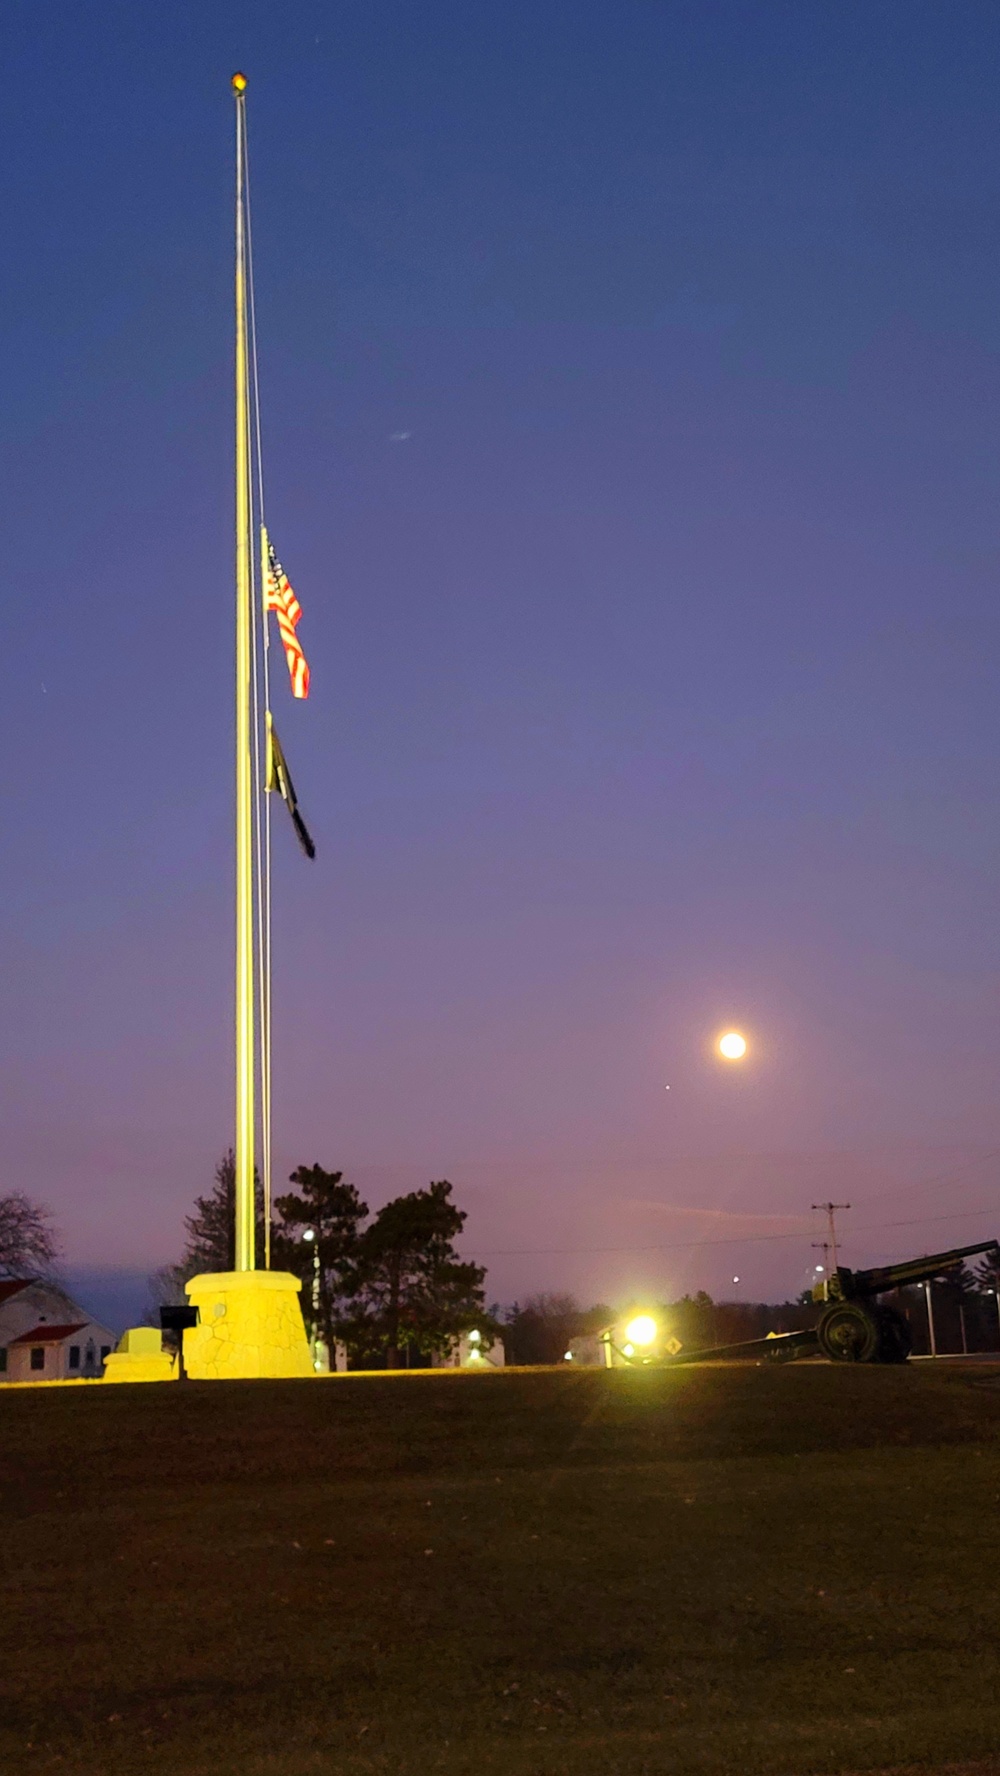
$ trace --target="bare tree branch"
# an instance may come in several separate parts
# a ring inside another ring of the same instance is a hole
[[[16,1192],[0,1197],[0,1273],[17,1276],[34,1276],[50,1274],[54,1267],[59,1247],[49,1210],[32,1202],[24,1193]]]

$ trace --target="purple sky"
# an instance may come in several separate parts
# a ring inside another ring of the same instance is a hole
[[[1000,19],[994,4],[545,0],[260,4],[9,3],[5,33],[3,304],[4,626],[0,1188],[27,1188],[56,1211],[74,1265],[144,1270],[177,1254],[191,1197],[206,1184],[231,1131],[231,70],[248,70],[269,523],[300,600],[314,695],[296,707],[279,686],[278,722],[320,858],[310,868],[279,824],[276,881],[276,1173],[303,1161],[343,1167],[374,1203],[439,1175],[452,1177],[493,1299],[551,1286],[616,1300],[649,1290],[784,1295],[807,1280],[821,1196],[847,1201],[845,1259],[859,1263],[998,1233],[997,740],[1000,149],[995,98]],[[741,1070],[712,1060],[711,1038],[732,1021],[753,1041]]]

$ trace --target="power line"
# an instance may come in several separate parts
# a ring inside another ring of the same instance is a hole
[[[541,1256],[608,1255],[661,1251],[667,1252],[707,1247],[740,1245],[805,1239],[810,1231],[807,1226],[795,1231],[765,1235],[739,1235],[671,1242],[657,1242],[640,1245],[591,1248],[544,1248],[479,1251],[478,1255],[483,1258]],[[997,1213],[997,1204],[992,1204],[979,1209],[950,1214],[878,1223],[863,1224],[853,1231],[879,1231],[895,1227],[918,1226]]]
[[[803,1233],[793,1232],[781,1234],[736,1236],[651,1244],[594,1248],[539,1248],[479,1251],[483,1258],[540,1256],[608,1255],[653,1251],[671,1251],[733,1244],[764,1243],[803,1237]],[[854,1231],[878,1231],[895,1227],[927,1225],[953,1220],[975,1218],[981,1214],[997,1213],[996,1204],[985,1208],[948,1214],[860,1225]],[[914,1191],[928,1189],[949,1183],[969,1171],[1000,1157],[999,1147],[946,1172],[904,1188]]]
[[[969,1171],[1000,1157],[1000,1148],[989,1151],[933,1177],[919,1180],[914,1184],[901,1185],[883,1193],[887,1197],[938,1187],[949,1184]]]

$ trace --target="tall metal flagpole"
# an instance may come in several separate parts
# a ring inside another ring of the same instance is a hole
[[[260,994],[263,1041],[260,1058],[263,1118],[261,1156],[267,1178],[269,1067],[267,1057],[268,1004],[266,919],[262,920],[260,948],[262,979],[255,982],[255,826],[254,768],[261,737],[252,699],[255,654],[254,559],[250,545],[254,503],[251,476],[251,390],[256,398],[256,375],[250,380],[251,341],[254,337],[245,96],[247,79],[237,72],[231,82],[236,112],[235,322],[235,371],[236,811],[236,934],[235,1007],[236,1107],[235,1134],[235,1250],[233,1268],[194,1276],[184,1285],[193,1311],[182,1335],[186,1372],[196,1380],[304,1377],[314,1372],[299,1301],[300,1280],[289,1272],[255,1268],[255,1179],[256,995]],[[110,1360],[122,1371],[115,1379],[167,1379],[171,1373],[168,1358],[135,1355],[136,1368],[125,1351]],[[261,907],[267,912],[266,874],[261,887]]]
[[[235,1183],[236,1213],[235,1270],[255,1270],[254,1163],[255,1108],[253,883],[250,694],[251,684],[251,513],[247,331],[246,243],[244,217],[245,109],[246,78],[240,73],[231,80],[236,102],[236,247],[235,292],[236,353],[235,372],[236,424],[235,450],[236,496],[236,980],[235,1008],[236,1070]]]

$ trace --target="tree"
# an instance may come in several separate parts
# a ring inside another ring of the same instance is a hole
[[[177,1264],[160,1267],[147,1278],[147,1285],[152,1302],[152,1309],[147,1311],[143,1323],[159,1325],[159,1310],[162,1306],[186,1304],[185,1283],[187,1277],[183,1264]]]
[[[985,1254],[975,1267],[974,1278],[974,1287],[983,1294],[996,1293],[1000,1288],[1000,1251],[994,1250]]]
[[[510,1361],[516,1365],[553,1365],[562,1362],[571,1339],[590,1329],[575,1297],[569,1294],[545,1292],[526,1299],[523,1305],[515,1303],[507,1315],[504,1342]],[[600,1331],[613,1317],[611,1310],[602,1309],[600,1325],[593,1328]]]
[[[468,1217],[453,1204],[451,1183],[442,1179],[421,1190],[393,1199],[380,1210],[359,1241],[357,1266],[352,1283],[354,1313],[348,1337],[361,1351],[384,1351],[386,1368],[396,1368],[404,1345],[429,1355],[466,1330],[485,1321],[483,1285],[486,1268],[460,1260],[453,1243]]]
[[[33,1276],[51,1274],[58,1252],[58,1242],[48,1209],[34,1203],[23,1193],[15,1192],[0,1198],[0,1272],[12,1276]]]
[[[343,1181],[343,1172],[328,1172],[318,1165],[299,1167],[288,1179],[298,1190],[276,1199],[274,1206],[279,1222],[272,1235],[272,1264],[302,1278],[302,1302],[308,1319],[318,1256],[319,1296],[317,1330],[330,1348],[350,1317],[349,1300],[357,1285],[360,1227],[370,1212],[353,1185]],[[308,1229],[317,1236],[313,1242],[302,1237]]]
[[[206,1196],[195,1197],[194,1213],[184,1219],[188,1240],[180,1263],[186,1278],[204,1272],[231,1272],[235,1265],[235,1222],[236,1188],[234,1151],[230,1148],[215,1169],[213,1190]],[[262,1185],[255,1167],[255,1259],[258,1266],[264,1263],[264,1210]]]
[[[663,1322],[673,1336],[679,1339],[683,1349],[697,1349],[712,1345],[716,1340],[716,1308],[709,1294],[703,1290],[698,1290],[693,1297],[687,1294],[675,1302],[663,1308],[662,1315]]]
[[[197,1274],[233,1271],[235,1263],[235,1155],[230,1147],[215,1168],[213,1188],[208,1195],[195,1197],[194,1212],[185,1218],[187,1242],[180,1261],[157,1270],[149,1279],[149,1288],[156,1305],[183,1304],[186,1298],[184,1284]],[[264,1210],[262,1185],[255,1168],[255,1243],[257,1264],[262,1266],[264,1258]]]
[[[235,1213],[236,1193],[234,1152],[230,1147],[215,1169],[213,1190],[207,1195],[195,1197],[194,1213],[184,1219],[188,1237],[180,1268],[190,1277],[201,1272],[230,1272],[235,1267]],[[259,1264],[263,1261],[263,1197],[260,1179],[255,1170],[256,1259]]]
[[[975,1292],[977,1286],[977,1282],[975,1277],[963,1261],[943,1269],[940,1279],[942,1283],[948,1285],[957,1297],[966,1297]]]

